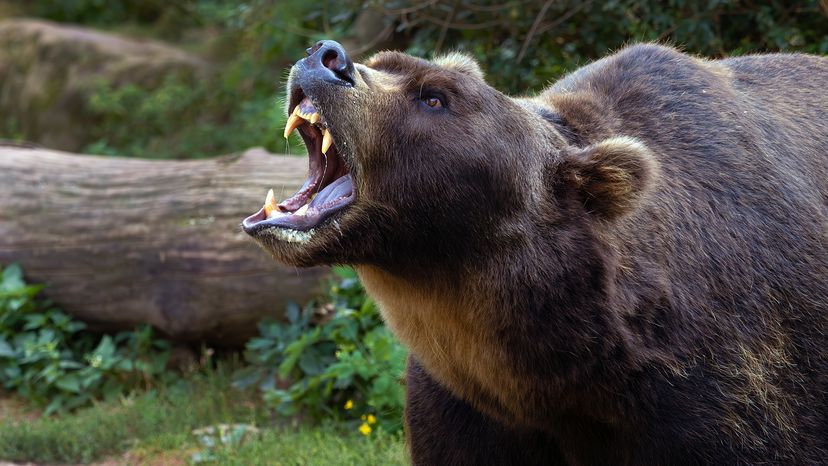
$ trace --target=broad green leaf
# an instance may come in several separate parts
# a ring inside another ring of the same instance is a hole
[[[17,353],[9,343],[2,337],[0,337],[0,358],[11,358],[16,357]]]
[[[55,385],[62,390],[71,392],[75,393],[79,393],[81,389],[81,382],[79,377],[76,373],[71,373],[61,377],[56,380]]]

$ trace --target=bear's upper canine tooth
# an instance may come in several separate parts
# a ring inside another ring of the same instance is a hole
[[[333,140],[330,132],[327,128],[322,130],[323,134],[322,149],[321,149],[323,154],[326,154],[333,142]]]
[[[297,113],[299,112],[294,112],[294,114],[290,116],[286,125],[284,133],[284,138],[287,139],[291,132],[297,127],[303,123],[304,119]]]
[[[264,206],[265,213],[268,218],[270,215],[277,207],[275,196],[273,189],[270,189],[267,194]]]
[[[313,112],[315,113],[311,114],[309,120],[311,124],[315,124],[316,123],[320,120],[320,116],[318,112]]]
[[[309,204],[306,204],[293,213],[293,215],[300,216],[304,216],[306,213],[308,209]]]

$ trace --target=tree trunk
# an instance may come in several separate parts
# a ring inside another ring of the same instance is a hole
[[[259,209],[270,186],[286,195],[298,189],[307,174],[307,159],[271,155],[259,149],[217,159],[194,161],[157,161],[78,155],[46,150],[0,147],[0,264],[21,263],[30,281],[48,285],[43,293],[64,310],[100,329],[127,329],[139,323],[150,323],[178,341],[204,340],[221,345],[238,345],[256,332],[256,323],[264,316],[282,317],[287,301],[303,302],[319,293],[321,280],[326,274],[325,268],[299,269],[278,265],[240,230],[241,219]]]

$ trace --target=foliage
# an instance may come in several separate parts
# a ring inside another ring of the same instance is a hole
[[[395,432],[401,428],[403,401],[403,388],[400,381],[405,365],[406,351],[383,325],[375,304],[364,292],[352,269],[337,268],[338,282],[330,286],[329,301],[320,316],[313,303],[300,310],[295,304],[288,308],[288,323],[264,322],[260,325],[260,336],[250,340],[246,348],[245,358],[250,365],[236,374],[236,386],[242,388],[258,384],[268,402],[281,414],[287,416],[303,414],[317,420],[328,418],[347,422],[367,436],[378,425],[388,431]]]
[[[234,152],[257,144],[277,153],[293,151],[300,146],[298,137],[285,144],[278,135],[285,122],[282,100],[285,71],[290,62],[302,57],[305,46],[323,38],[340,39],[361,34],[360,15],[365,10],[379,11],[380,33],[363,44],[363,53],[379,47],[396,47],[426,58],[450,50],[464,50],[479,59],[492,85],[515,94],[537,91],[563,74],[634,41],[656,41],[672,43],[692,53],[716,56],[772,51],[828,52],[828,8],[822,0],[754,2],[750,0],[672,1],[640,0],[614,0],[603,2],[587,0],[542,1],[526,0],[493,0],[478,2],[447,2],[400,0],[358,0],[307,2],[300,0],[59,0],[38,0],[27,4],[30,13],[55,20],[109,27],[138,23],[155,29],[151,34],[178,41],[189,31],[211,31],[216,35],[204,53],[215,61],[217,72],[205,79],[187,80],[172,76],[155,89],[107,84],[101,85],[92,100],[100,122],[95,143],[86,148],[88,152],[120,155],[186,158]]]
[[[634,41],[655,41],[673,43],[692,53],[715,56],[771,51],[799,51],[828,54],[828,8],[818,0],[757,2],[741,0],[713,0],[704,2],[677,0],[667,2],[652,0],[617,0],[598,2],[581,0],[547,1],[495,1],[483,3],[389,1],[381,2],[387,21],[393,22],[401,33],[410,35],[409,52],[426,57],[447,50],[465,50],[481,60],[491,82],[499,88],[521,93],[539,89],[562,74]],[[373,2],[362,1],[363,6]]]
[[[277,427],[263,428],[269,419],[257,391],[240,392],[231,388],[229,374],[235,366],[231,363],[219,361],[215,366],[189,375],[184,382],[99,403],[76,411],[70,416],[54,416],[37,419],[15,418],[0,418],[0,460],[54,464],[88,463],[108,458],[116,464],[187,464],[192,452],[203,448],[201,434],[206,426],[245,424],[258,427],[261,434],[244,442],[222,442],[209,450],[215,460],[205,464],[237,465],[276,464],[377,464],[406,464],[403,443],[399,437],[378,432],[368,437],[327,424],[316,427],[302,427],[295,429]]]
[[[149,90],[132,83],[120,86],[103,81],[98,82],[89,102],[90,109],[101,122],[91,129],[95,142],[85,148],[85,152],[107,155],[124,155],[157,158],[170,158],[185,159],[232,152],[254,145],[264,146],[273,151],[289,151],[289,147],[276,129],[285,125],[282,96],[264,95],[256,99],[239,99],[235,84],[225,85],[169,74],[158,88]],[[293,136],[292,142],[297,146],[299,139]]]
[[[124,21],[132,17],[142,18],[146,20],[153,20],[160,14],[162,2],[154,0],[42,0],[33,2],[33,12],[39,16],[58,21],[104,24],[119,21]]]
[[[82,322],[75,320],[46,301],[35,299],[42,286],[25,284],[20,266],[12,265],[0,270],[0,383],[5,388],[46,407],[46,414],[78,408],[100,398],[112,399],[135,387],[152,387],[163,377],[169,377],[164,371],[169,351],[169,343],[154,337],[151,327],[143,326],[131,332],[100,336],[82,332],[85,326]]]
[[[103,27],[125,23],[153,23],[161,25],[159,29],[163,36],[174,39],[177,35],[174,30],[198,25],[200,17],[195,14],[195,2],[187,0],[26,0],[16,0],[24,4],[30,14],[55,21],[93,25]],[[218,0],[199,2],[207,4],[224,3]]]
[[[161,384],[150,390],[102,401],[91,406],[76,410],[71,416],[53,416],[30,420],[0,419],[0,458],[15,461],[31,461],[41,463],[66,463],[87,462],[142,446],[149,449],[167,449],[189,444],[193,439],[191,431],[202,426],[222,423],[241,422],[253,424],[267,420],[251,392],[241,394],[230,389],[229,373],[233,370],[221,362],[216,367],[189,374],[187,378],[173,384]]]
[[[238,423],[234,424],[218,424],[213,426],[209,426],[194,430],[192,433],[197,438],[203,449],[192,454],[191,459],[193,463],[203,463],[217,460],[216,451],[222,449],[233,449],[238,447],[246,442],[255,440],[260,434],[261,430],[251,424]]]
[[[216,464],[225,466],[282,465],[300,466],[305,465],[377,466],[406,465],[410,464],[406,454],[404,443],[398,435],[378,431],[367,437],[355,432],[344,432],[337,426],[326,423],[318,427],[305,427],[295,430],[265,429],[258,440],[247,442],[236,448],[225,447],[214,450]]]
[[[192,24],[219,30],[220,34],[205,53],[219,61],[216,71],[198,78],[170,73],[158,87],[144,87],[134,84],[98,82],[90,100],[91,111],[99,123],[92,129],[94,141],[83,150],[90,153],[161,158],[195,158],[234,152],[253,146],[262,146],[273,152],[292,152],[301,147],[301,141],[295,134],[287,141],[283,140],[279,128],[283,128],[287,119],[281,82],[285,67],[303,48],[303,39],[287,32],[282,23],[289,22],[290,14],[268,28],[265,36],[247,3],[202,0],[178,3],[190,14]],[[302,5],[298,0],[288,0],[279,6],[278,11],[288,13]]]

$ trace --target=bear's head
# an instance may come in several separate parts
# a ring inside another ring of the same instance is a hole
[[[578,146],[555,123],[555,111],[541,98],[510,98],[487,84],[477,62],[463,54],[452,54],[430,61],[395,52],[381,52],[362,64],[353,64],[339,43],[324,40],[307,50],[308,56],[293,65],[288,84],[288,111],[290,116],[285,135],[297,128],[309,151],[309,176],[299,192],[280,203],[270,199],[260,211],[244,220],[242,227],[283,263],[299,266],[327,264],[368,264],[399,271],[422,272],[454,269],[525,242],[527,235],[554,230],[577,218],[580,223],[611,223],[631,210],[649,185],[656,165],[648,150],[633,138],[615,137]]]

